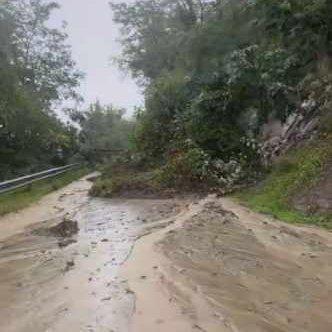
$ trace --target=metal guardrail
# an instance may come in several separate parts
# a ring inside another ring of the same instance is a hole
[[[66,166],[55,168],[54,168],[37,173],[21,177],[3,182],[0,183],[0,194],[8,192],[19,188],[24,187],[34,182],[53,177],[68,171],[75,167],[79,166],[79,164],[71,164]]]

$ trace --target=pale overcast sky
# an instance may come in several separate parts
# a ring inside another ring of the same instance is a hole
[[[117,66],[111,63],[111,57],[119,54],[122,48],[116,40],[119,36],[118,26],[112,22],[112,12],[107,0],[56,0],[61,5],[61,9],[54,11],[52,19],[52,24],[60,25],[62,21],[66,21],[68,25],[66,30],[69,36],[68,42],[72,46],[73,56],[78,66],[86,75],[85,79],[82,83],[80,90],[85,100],[85,104],[89,104],[97,99],[106,104],[111,103],[117,106],[126,108],[131,113],[135,106],[141,105],[143,98],[135,82],[127,75],[118,70]]]

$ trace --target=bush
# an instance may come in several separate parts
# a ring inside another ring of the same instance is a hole
[[[208,176],[208,168],[210,161],[209,156],[202,150],[198,148],[192,148],[186,151],[177,151],[172,153],[165,165],[156,171],[156,181],[164,186],[175,188],[190,188],[198,184],[202,183],[203,180],[207,180]]]
[[[197,147],[191,147],[181,151],[175,151],[168,159],[168,163],[156,171],[156,176],[155,180],[163,187],[179,188],[187,190],[195,189],[199,188],[205,190],[212,188],[217,188],[225,192],[232,190],[237,185],[241,183],[244,179],[248,180],[248,169],[244,160],[232,158],[227,162],[219,158],[213,158],[203,150]]]
[[[157,181],[155,181],[155,172],[143,171],[130,166],[132,165],[113,164],[104,168],[102,176],[96,180],[89,193],[90,195],[94,196],[111,198],[114,197],[140,198],[145,197],[153,197],[163,195],[165,194],[160,191],[162,189]]]

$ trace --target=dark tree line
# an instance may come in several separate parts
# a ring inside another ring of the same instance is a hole
[[[54,109],[57,104],[65,99],[79,98],[75,90],[82,75],[76,68],[71,56],[70,48],[66,43],[66,34],[60,30],[50,28],[47,23],[52,12],[58,8],[57,2],[37,0],[12,0],[0,3],[0,178],[7,178],[14,175],[47,167],[51,165],[60,165],[67,162],[70,157],[75,154],[78,149],[77,134],[75,127],[65,124],[56,117]]]
[[[59,117],[56,112],[67,99],[79,103],[82,99],[77,91],[82,75],[72,58],[70,47],[67,43],[67,36],[64,30],[49,27],[49,20],[52,14],[60,6],[53,0],[9,0],[0,3],[0,180],[35,171],[76,161],[94,164],[109,160],[113,155],[111,151],[126,151],[129,146],[129,138],[133,123],[123,117],[125,111],[109,105],[105,106],[97,102],[91,105],[87,110],[71,109],[65,110],[71,121],[65,121],[65,116]]]

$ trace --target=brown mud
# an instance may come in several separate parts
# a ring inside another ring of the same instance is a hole
[[[91,186],[89,181],[82,179],[59,191],[47,196],[37,204],[14,215],[8,215],[0,220],[1,233],[0,252],[0,331],[15,332],[68,331],[74,332],[87,331],[127,331],[129,321],[134,309],[134,295],[129,291],[125,280],[119,277],[120,266],[130,254],[136,238],[156,228],[164,226],[160,220],[178,213],[180,205],[173,200],[120,200],[90,199],[87,194]]]
[[[317,228],[292,226],[252,212],[229,199],[211,197],[190,206],[187,211],[178,217],[176,223],[137,241],[132,255],[125,265],[123,274],[128,278],[130,288],[136,295],[136,309],[131,325],[131,331],[192,331],[221,332],[225,331],[256,332],[294,332],[313,331],[327,332],[332,331],[332,233]],[[183,316],[188,317],[185,322]]]
[[[286,224],[252,212],[229,199],[212,196],[196,201],[192,198],[182,199],[107,199],[89,198],[88,192],[92,184],[85,178],[43,198],[39,203],[18,213],[5,216],[0,221],[0,331],[15,332],[69,331],[74,332],[137,332],[188,332],[192,331],[221,332],[332,332],[332,236],[330,232],[312,227],[299,227]]]

